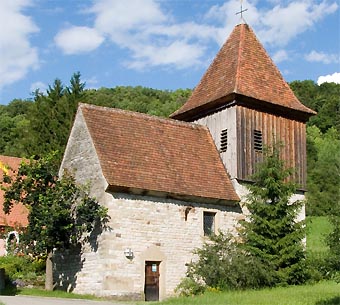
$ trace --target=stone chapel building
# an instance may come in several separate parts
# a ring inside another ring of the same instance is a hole
[[[208,235],[219,230],[234,230],[238,220],[244,217],[240,202],[247,192],[246,186],[257,162],[261,160],[263,147],[277,141],[284,142],[282,155],[289,165],[296,169],[295,177],[300,189],[291,200],[303,199],[306,183],[306,142],[305,123],[314,112],[300,103],[287,84],[248,24],[241,24],[236,26],[186,103],[168,119],[160,118],[138,113],[83,104],[79,106],[61,166],[60,174],[65,169],[71,170],[79,182],[90,183],[92,196],[109,209],[111,231],[99,232],[95,243],[86,245],[76,254],[72,252],[55,255],[54,277],[57,284],[78,293],[88,293],[103,296],[117,296],[150,300],[163,299],[173,294],[176,287],[185,275],[186,265],[192,258],[193,249],[201,246]]]

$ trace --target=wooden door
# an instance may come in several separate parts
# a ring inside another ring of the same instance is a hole
[[[145,295],[145,300],[148,301],[158,301],[159,299],[159,278],[160,274],[159,269],[160,262],[149,261],[145,261],[145,287],[144,291]]]

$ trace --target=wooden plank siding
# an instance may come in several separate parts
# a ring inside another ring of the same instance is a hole
[[[255,151],[254,146],[254,130],[262,131],[262,140],[263,146],[271,146],[276,142],[282,142],[283,146],[280,153],[281,157],[286,162],[288,167],[292,168],[296,171],[293,176],[294,180],[302,190],[306,188],[306,136],[305,123],[270,114],[251,109],[246,108],[242,106],[236,106],[237,138],[237,178],[241,180],[250,180],[250,176],[254,173],[256,167],[256,163],[261,162],[263,156],[261,152]]]

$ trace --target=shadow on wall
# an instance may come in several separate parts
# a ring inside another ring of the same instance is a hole
[[[77,277],[77,273],[82,269],[84,261],[81,257],[81,244],[63,251],[56,251],[53,256],[53,275],[54,279],[53,280],[55,284],[55,288],[67,291],[72,292],[76,285]]]
[[[82,256],[82,244],[79,243],[78,245],[66,250],[60,251],[55,251],[53,258],[53,280],[55,284],[55,288],[71,292],[75,289],[77,281],[77,274],[82,270],[85,259]],[[92,252],[98,252],[98,236],[105,230],[110,230],[110,228],[104,224],[96,224],[95,228],[91,233],[86,240],[86,242],[90,247]]]

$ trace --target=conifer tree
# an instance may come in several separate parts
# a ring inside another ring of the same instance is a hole
[[[250,192],[246,205],[250,213],[248,219],[242,223],[243,225],[241,232],[246,250],[253,255],[259,258],[273,270],[274,275],[278,284],[298,284],[304,281],[305,273],[304,263],[305,259],[304,247],[302,241],[305,235],[303,222],[298,222],[297,217],[303,203],[299,202],[290,203],[289,199],[295,190],[295,185],[291,182],[288,179],[292,171],[285,167],[285,162],[280,159],[279,154],[279,149],[276,145],[273,149],[266,149],[263,163],[259,164],[258,168],[252,179],[254,183],[249,186]]]

